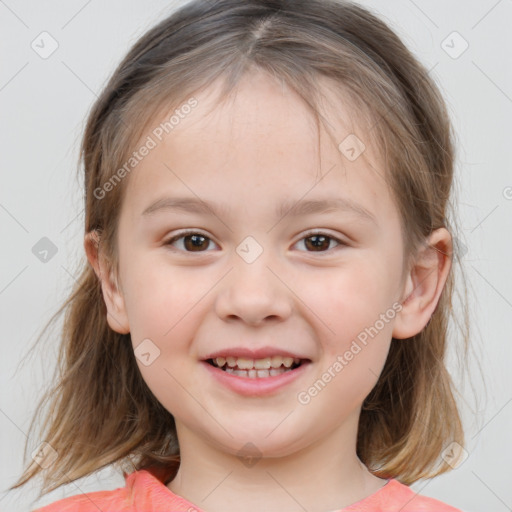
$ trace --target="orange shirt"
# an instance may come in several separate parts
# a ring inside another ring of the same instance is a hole
[[[125,476],[125,487],[107,491],[99,491],[68,497],[38,509],[33,512],[191,512],[203,512],[199,508],[183,498],[175,494],[150,472],[146,470],[139,470]],[[385,485],[373,494],[354,504],[340,510],[339,512],[461,512],[460,510],[428,497],[418,495],[408,487],[391,478]]]

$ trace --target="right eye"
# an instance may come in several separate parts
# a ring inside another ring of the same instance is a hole
[[[175,245],[177,242],[178,249],[185,252],[206,252],[205,250],[208,246],[210,242],[213,243],[211,239],[204,235],[198,232],[194,231],[187,231],[179,234],[166,241],[164,245],[177,246]]]

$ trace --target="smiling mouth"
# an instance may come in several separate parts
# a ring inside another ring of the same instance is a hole
[[[275,356],[258,360],[230,357],[225,358],[221,357],[206,360],[207,363],[227,373],[241,377],[252,378],[264,378],[276,376],[292,371],[304,364],[311,361],[304,359],[294,358],[288,357]]]

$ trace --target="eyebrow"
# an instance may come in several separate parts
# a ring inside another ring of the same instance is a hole
[[[327,198],[325,199],[299,201],[287,200],[283,201],[276,209],[275,214],[278,219],[288,215],[297,216],[319,213],[327,213],[341,211],[345,211],[357,214],[360,217],[370,222],[377,223],[375,216],[368,210],[361,205],[347,198]],[[160,211],[179,210],[189,213],[207,214],[219,217],[227,214],[226,208],[222,205],[209,201],[191,197],[167,197],[158,200],[146,208],[141,215],[148,216]]]

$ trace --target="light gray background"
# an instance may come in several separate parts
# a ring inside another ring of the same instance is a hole
[[[22,453],[30,421],[42,389],[52,375],[58,338],[50,339],[35,356],[20,364],[41,328],[69,292],[82,251],[82,195],[76,174],[77,150],[85,117],[97,93],[132,43],[179,2],[119,0],[31,1],[0,0],[1,67],[0,80],[2,181],[0,191],[1,260],[0,283],[1,342],[0,427],[0,509],[15,512],[28,510],[68,495],[123,486],[124,480],[107,469],[54,492],[33,503],[37,493],[36,482],[14,492],[5,492],[22,472]],[[455,471],[432,480],[415,484],[412,488],[470,512],[503,512],[512,509],[511,465],[512,395],[511,377],[512,347],[510,330],[512,307],[511,237],[512,229],[511,115],[512,111],[511,34],[512,4],[510,0],[453,1],[397,0],[382,2],[365,0],[360,2],[381,14],[429,69],[440,85],[449,106],[458,137],[459,210],[463,231],[464,261],[473,296],[470,303],[474,327],[471,383],[466,379],[463,392],[469,458]],[[30,46],[45,30],[59,43],[56,51],[44,60]],[[36,258],[31,249],[43,237],[48,237],[59,251],[45,263]],[[456,30],[470,46],[457,58],[452,57],[462,49],[463,40],[450,34]],[[477,369],[480,364],[487,392]],[[450,56],[441,46],[451,46]],[[35,449],[39,440],[30,440]]]

